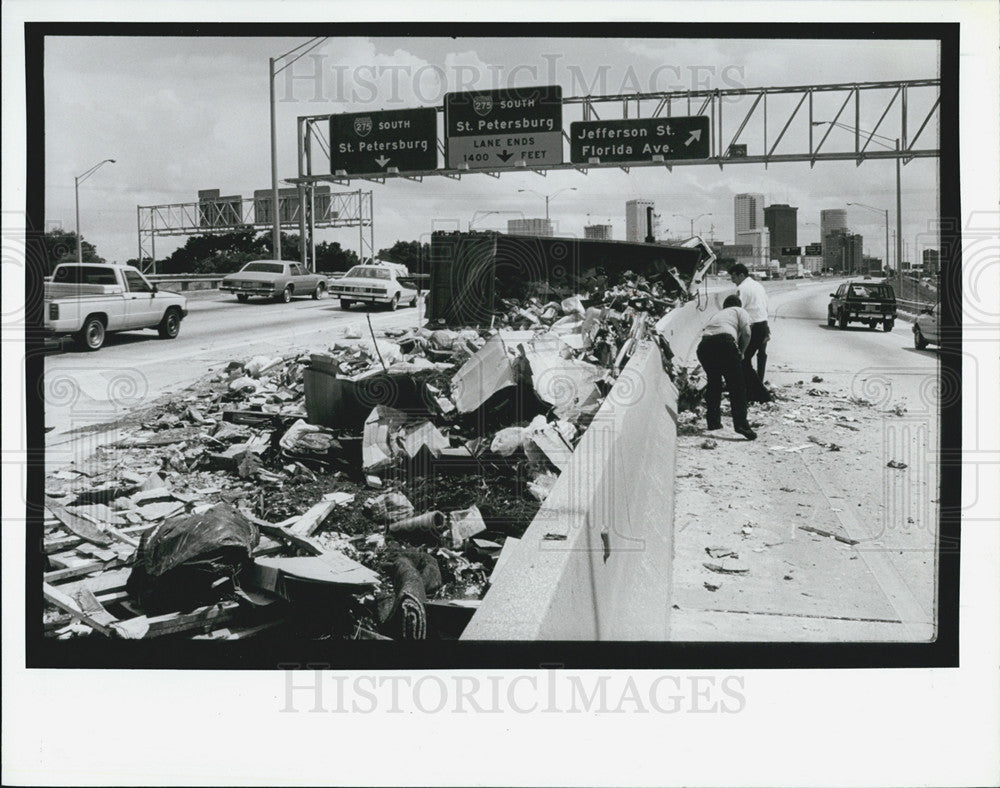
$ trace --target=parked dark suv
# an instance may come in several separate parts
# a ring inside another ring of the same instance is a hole
[[[864,281],[862,282],[848,282],[841,285],[835,293],[831,293],[831,300],[828,306],[827,322],[829,326],[838,325],[840,329],[846,329],[849,323],[853,322],[867,324],[872,330],[881,322],[885,331],[892,331],[896,316],[896,301],[893,288],[889,284]]]

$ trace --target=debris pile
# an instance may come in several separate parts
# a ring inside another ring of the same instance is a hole
[[[571,460],[572,452],[639,341],[653,335],[654,322],[679,301],[671,288],[628,275],[620,285],[558,300],[505,301],[491,329],[358,330],[352,327],[328,347],[231,363],[169,401],[123,425],[118,442],[46,478],[46,633],[55,637],[95,636],[144,638],[169,635],[216,639],[297,635],[378,638],[458,637],[498,570]]]

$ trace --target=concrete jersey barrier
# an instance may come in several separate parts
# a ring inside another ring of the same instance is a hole
[[[665,640],[669,633],[676,433],[676,389],[664,371],[658,347],[649,341],[641,343],[602,405],[564,470],[462,635],[462,640]]]
[[[677,390],[663,368],[658,348],[647,340],[636,350],[575,450],[570,461],[464,631],[462,640],[666,640],[669,635],[673,547],[674,491],[676,460]],[[734,288],[698,294],[698,298],[666,314],[655,327],[669,342],[677,362],[694,362],[701,331]],[[798,283],[764,283],[770,293],[794,288]]]

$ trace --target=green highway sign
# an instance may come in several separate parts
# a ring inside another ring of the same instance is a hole
[[[518,166],[539,167],[563,163],[561,86],[539,86],[446,94],[444,99],[446,166],[450,169],[504,169]]]
[[[385,173],[394,168],[399,172],[432,170],[437,168],[437,112],[435,108],[410,109],[330,115],[330,150],[331,174],[368,174]]]
[[[572,163],[620,163],[653,161],[655,156],[661,156],[664,161],[683,159],[703,159],[709,157],[709,118],[705,116],[676,117],[576,122],[571,124],[570,139],[570,159]]]

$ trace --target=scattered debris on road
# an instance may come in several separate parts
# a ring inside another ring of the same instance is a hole
[[[45,630],[53,638],[92,636],[143,638],[178,636],[229,640],[253,637],[413,638],[456,636],[461,632],[445,622],[467,619],[570,461],[573,451],[640,340],[652,336],[655,321],[682,301],[656,284],[633,277],[593,295],[503,301],[490,329],[423,328],[376,333],[351,327],[327,347],[234,361],[173,398],[120,424],[120,438],[80,465],[71,465],[47,477]]]

